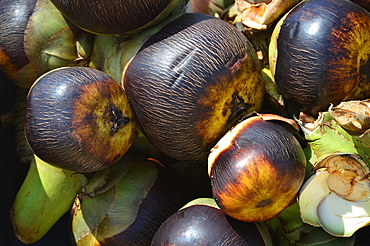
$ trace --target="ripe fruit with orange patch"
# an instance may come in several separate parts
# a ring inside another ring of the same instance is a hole
[[[265,221],[276,216],[293,201],[304,179],[305,173],[306,159],[300,144],[291,131],[276,122],[281,122],[279,117],[275,120],[264,119],[262,114],[249,118],[239,123],[222,138],[212,150],[208,160],[209,174],[211,179],[213,196],[221,209],[228,215],[241,221],[252,222]]]
[[[50,71],[42,76],[33,84],[28,95],[27,100],[25,127],[26,138],[30,146],[36,155],[44,161],[68,170],[84,172],[91,172],[103,169],[118,161],[126,152],[132,143],[136,126],[132,111],[122,87],[108,75],[96,69],[84,67],[67,67]]]

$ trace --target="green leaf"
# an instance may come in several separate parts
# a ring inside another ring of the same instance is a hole
[[[317,246],[315,245],[322,246],[353,246],[355,242],[355,236],[354,236],[347,238],[341,238],[332,236],[324,231],[322,228],[314,228],[311,232],[303,237],[300,241],[295,243],[295,245],[304,246]]]
[[[314,228],[303,222],[300,216],[300,213],[298,203],[294,203],[285,209],[277,216],[280,221],[281,224],[283,229],[283,233],[284,237],[290,241],[292,243],[296,242],[296,241],[300,240],[302,235],[312,230]]]
[[[283,230],[282,225],[278,217],[277,216],[273,218],[264,222],[266,224],[270,234],[273,242],[275,242],[276,245],[279,245],[279,243],[282,239],[283,237]]]

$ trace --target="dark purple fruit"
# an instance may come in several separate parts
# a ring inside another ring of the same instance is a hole
[[[277,215],[293,202],[304,180],[306,165],[306,157],[300,144],[291,131],[276,122],[286,124],[280,117],[265,119],[262,114],[245,119],[239,123],[221,138],[212,150],[208,160],[209,175],[211,179],[213,197],[223,212],[235,219],[247,222],[257,222],[269,220]]]
[[[28,88],[33,81],[27,81],[24,79],[19,79],[19,71],[28,69],[26,67],[30,62],[24,50],[24,35],[30,17],[33,12],[37,1],[35,0],[4,0],[0,2],[0,33],[1,31],[0,40],[0,68],[9,79],[18,86]]]
[[[180,161],[205,162],[210,150],[222,135],[242,116],[249,112],[258,111],[262,106],[264,94],[264,88],[260,63],[252,45],[246,37],[233,26],[220,19],[202,14],[189,13],[181,16],[164,27],[157,33],[149,38],[129,64],[123,76],[123,85],[137,117],[140,128],[143,133],[152,144],[165,154]]]
[[[217,245],[240,246],[264,246],[265,244],[264,240],[255,223],[247,223],[235,220],[225,215],[218,207],[207,204],[198,203],[181,209],[169,217],[160,227],[156,233],[152,241],[152,246],[173,245],[191,246],[196,245]]]
[[[343,101],[359,99],[366,99],[370,97],[370,13],[357,4],[348,0],[308,0],[300,3],[276,26],[273,36],[277,36],[271,42],[270,53],[277,52],[270,61],[270,65],[275,68],[275,82],[286,103],[290,107],[316,117],[320,111],[326,111],[331,103],[336,105]]]
[[[120,34],[136,30],[145,26],[151,22],[157,22],[160,15],[164,12],[173,9],[178,0],[75,0],[71,1],[65,0],[50,0],[59,10],[68,19],[76,25],[85,30],[93,33],[104,34]],[[162,19],[167,15],[165,15],[160,17]]]
[[[67,67],[50,71],[39,78],[30,89],[27,99],[25,130],[27,140],[34,153],[42,160],[56,166],[73,171],[88,172],[96,171],[106,168],[120,159],[126,152],[132,143],[136,125],[125,94],[121,86],[109,76],[96,69],[84,67]]]

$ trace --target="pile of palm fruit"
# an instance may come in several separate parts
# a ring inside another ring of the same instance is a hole
[[[68,234],[71,245],[85,246],[108,245],[278,245],[361,245],[361,233],[367,231],[370,220],[370,1],[351,0],[193,0],[108,0],[2,0],[0,4],[0,69],[13,86],[16,94],[13,110],[0,116],[2,127],[11,128],[14,133],[12,148],[18,157],[17,163],[5,163],[13,168],[28,167],[8,212],[14,236],[19,243],[37,245],[64,216],[69,216],[63,233]]]

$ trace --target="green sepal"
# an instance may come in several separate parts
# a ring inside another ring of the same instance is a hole
[[[71,209],[74,199],[79,192],[87,183],[87,178],[82,174],[58,168],[51,165],[34,156],[31,161],[29,170],[23,183],[17,194],[13,204],[11,217],[16,236],[24,243],[33,243],[41,239],[62,216]]]
[[[266,224],[273,242],[275,242],[275,245],[280,245],[280,244],[283,239],[286,240],[284,236],[283,237],[283,232],[282,225],[278,217],[276,215],[275,217],[269,220],[265,221],[265,225]]]
[[[101,194],[110,189],[118,183],[128,171],[131,168],[134,158],[129,155],[124,155],[121,159],[110,167],[99,171],[94,173],[93,175],[89,180],[88,184],[84,187],[80,196],[86,196],[93,197],[97,194]]]
[[[78,205],[74,210],[73,222],[72,222],[76,243],[83,246],[87,242],[99,241],[105,238],[110,238],[120,233],[130,226],[135,220],[141,203],[157,179],[158,171],[156,163],[140,157],[126,158],[126,163],[129,168],[119,180],[118,182],[111,182],[112,186],[108,183],[94,181],[94,184],[103,184],[101,190],[96,190],[96,194],[92,197],[80,194],[77,205]]]
[[[103,193],[98,194],[92,198],[80,196],[76,197],[72,211],[73,220],[72,221],[72,230],[75,241],[78,245],[95,245],[93,244],[86,244],[86,242],[96,240],[97,229],[100,223],[105,217],[113,207],[116,199],[116,187],[114,186],[110,188],[110,189]]]
[[[213,12],[220,14],[226,9],[236,2],[233,0],[214,0],[216,1],[211,1],[209,2],[210,8]]]
[[[284,106],[284,101],[282,96],[278,90],[277,86],[274,80],[274,78],[270,69],[266,68],[265,67],[262,71],[263,78],[265,85],[266,94],[268,97],[268,99],[271,104],[274,108],[280,112],[283,112]]]
[[[67,26],[58,32],[49,39],[45,44],[40,51],[38,59],[36,65],[36,76],[39,76],[46,72],[56,68],[67,66],[71,62],[77,59],[78,55],[76,52],[76,47],[75,40],[76,38],[70,28]]]
[[[146,137],[140,131],[139,129],[135,134],[133,142],[130,148],[127,152],[128,155],[137,155],[142,156],[148,158],[160,159],[163,155],[154,145],[150,143]]]
[[[313,165],[320,159],[326,156],[330,155],[334,153],[352,153],[360,155],[364,160],[369,160],[370,156],[370,149],[365,146],[358,140],[342,128],[333,118],[328,112],[324,112],[317,120],[317,126],[313,129],[309,129],[301,124],[301,127],[303,131],[311,152],[309,163]]]
[[[275,76],[276,66],[277,61],[278,57],[278,53],[277,42],[280,32],[281,27],[288,13],[287,13],[282,16],[275,25],[272,32],[268,48],[268,53],[269,67],[273,76]]]
[[[121,55],[124,50],[120,47],[129,39],[127,37],[123,37],[110,35],[96,35],[94,41],[93,45],[93,49],[90,60],[88,66],[100,70],[104,72],[115,80],[115,81],[120,82],[121,80],[121,72],[119,60]]]
[[[151,21],[145,25],[139,28],[129,32],[124,33],[123,35],[134,35],[138,33],[140,33],[159,24],[161,25],[163,23],[167,21],[165,20],[171,19],[171,17],[175,15],[175,16],[183,14],[185,12],[188,1],[189,0],[171,0],[164,10],[155,18]]]
[[[98,238],[110,238],[120,233],[130,226],[135,220],[141,203],[157,179],[158,173],[158,169],[155,163],[147,160],[136,160],[126,174],[116,185],[117,199],[116,197],[115,203],[111,211],[106,216],[103,221],[99,225],[97,235]]]
[[[15,134],[14,139],[15,147],[17,156],[21,164],[29,166],[30,163],[33,157],[33,153],[26,139],[24,128],[25,115],[26,107],[26,100],[29,89],[23,88],[18,86],[15,91],[16,95],[15,103],[13,108],[14,116],[12,123],[13,129]]]
[[[45,44],[40,51],[39,57],[36,66],[36,76],[39,76],[53,69],[61,67],[70,66],[86,66],[90,57],[92,49],[93,37],[91,34],[83,32],[82,30],[73,30],[72,26],[67,26],[58,32],[49,39]]]
[[[184,205],[184,206],[179,209],[180,210],[196,205],[204,205],[212,207],[219,209],[220,209],[216,202],[213,198],[204,197],[200,197],[192,200]]]
[[[34,65],[30,63],[29,63],[23,67],[14,74],[14,77],[12,81],[18,86],[22,88],[30,88],[34,82],[36,78],[36,69]]]
[[[101,246],[100,242],[98,241],[96,237],[97,232],[98,231],[94,230],[92,232],[88,234],[75,244],[77,246]]]
[[[49,0],[38,0],[34,9],[33,13],[30,17],[25,33],[24,44],[26,54],[30,62],[35,65],[38,63],[39,55],[42,48],[48,41],[51,37],[64,28],[68,26],[68,25],[62,14],[59,11]]]
[[[307,147],[303,149],[304,153],[306,157],[306,161],[307,165],[306,166],[305,181],[315,173],[314,167],[313,164],[316,163],[317,159],[315,155],[312,154],[312,150],[310,146],[311,145],[307,145]]]
[[[261,235],[264,241],[265,245],[266,246],[273,246],[273,242],[267,225],[265,222],[255,222],[255,224]]]
[[[369,148],[370,148],[370,130],[365,131],[363,134],[362,134],[359,136],[354,136],[355,139],[359,141],[365,146]]]
[[[166,18],[151,22],[149,26],[145,26],[138,30],[118,36],[110,35],[96,35],[95,37],[94,46],[89,66],[100,70],[104,72],[121,84],[123,75],[125,68],[140,49],[147,39],[159,31],[164,26],[184,13],[187,0],[173,0],[164,11],[169,11]]]

